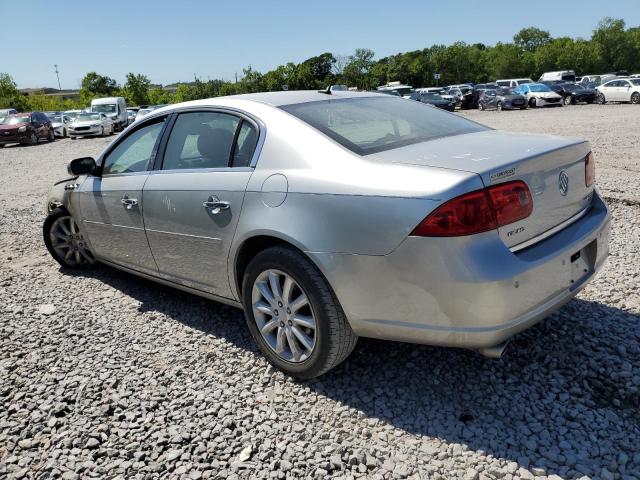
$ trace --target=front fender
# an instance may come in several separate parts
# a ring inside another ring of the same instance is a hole
[[[70,197],[72,193],[77,190],[77,186],[81,183],[78,177],[70,177],[55,183],[51,188],[48,193],[46,201],[46,212],[49,213],[56,208],[63,207],[72,213],[73,208]]]

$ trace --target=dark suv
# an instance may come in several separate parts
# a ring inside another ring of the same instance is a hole
[[[33,112],[29,113],[16,113],[0,119],[0,148],[7,144],[13,143],[17,143],[29,145],[35,145],[41,139],[45,139],[51,142],[55,140],[55,134],[50,120],[43,112]]]

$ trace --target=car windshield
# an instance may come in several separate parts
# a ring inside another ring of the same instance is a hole
[[[304,121],[348,149],[360,155],[366,155],[393,149],[438,138],[482,131],[488,128],[481,125],[421,103],[380,96],[318,101],[280,106],[280,108]]]
[[[528,87],[531,92],[539,93],[550,92],[551,92],[551,90],[547,85],[541,84],[529,84]]]
[[[47,115],[51,122],[58,123],[62,123],[62,119],[61,115]]]
[[[30,116],[26,115],[28,116],[10,116],[6,117],[2,120],[2,124],[11,125],[13,125],[21,123],[26,123],[30,122]]]
[[[100,104],[98,105],[93,105],[92,107],[92,111],[102,113],[115,113],[116,111],[116,105],[114,104]]]
[[[441,100],[443,99],[441,95],[439,93],[432,92],[428,92],[421,94],[421,96],[422,99],[431,100]]]
[[[498,92],[501,95],[518,95],[518,94],[513,88],[509,88],[503,87],[499,89]]]
[[[584,87],[581,85],[569,83],[563,85],[564,89],[568,91],[575,91],[584,90]]]
[[[76,118],[76,120],[81,121],[96,120],[100,120],[100,115],[96,113],[80,113]]]

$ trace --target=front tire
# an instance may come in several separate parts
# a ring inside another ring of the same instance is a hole
[[[529,101],[529,107],[532,108],[536,108],[537,106],[537,104],[535,98],[531,98]]]
[[[105,130],[103,125],[101,128],[101,130],[100,137],[104,137],[105,135]]]
[[[636,92],[632,94],[630,100],[632,104],[640,104],[640,93]]]
[[[483,104],[479,104],[478,106],[479,110],[483,111],[485,108]]]
[[[242,296],[246,319],[250,332],[267,360],[277,368],[297,378],[306,379],[320,376],[346,359],[356,345],[357,337],[351,328],[337,299],[320,271],[302,254],[292,248],[277,246],[263,251],[254,257],[246,268],[242,286]]]
[[[51,127],[48,132],[47,140],[48,142],[52,142],[55,141],[55,134],[53,129]]]
[[[95,259],[72,216],[60,207],[50,212],[43,224],[43,238],[46,246],[49,252],[56,261],[62,266],[66,268],[77,269],[90,267],[95,263]]]
[[[599,93],[597,96],[596,101],[599,105],[603,105],[606,103],[606,99],[604,95],[605,94]]]
[[[503,110],[503,106],[502,102],[498,102],[497,105],[497,111],[501,111]]]
[[[575,102],[573,102],[573,98],[570,96],[565,96],[563,102],[565,106],[567,106],[571,105]]]

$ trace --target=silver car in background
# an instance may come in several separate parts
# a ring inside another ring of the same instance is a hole
[[[67,130],[71,139],[84,136],[98,136],[113,135],[115,131],[115,127],[111,118],[103,113],[89,112],[81,112],[69,124]]]
[[[499,356],[510,337],[536,323],[577,295],[608,257],[609,211],[594,187],[594,160],[588,142],[577,139],[500,132],[426,105],[376,93],[291,91],[243,95],[183,103],[155,110],[128,128],[97,158],[79,158],[68,164],[72,178],[56,183],[49,196],[43,237],[52,256],[65,267],[90,267],[97,260],[138,275],[244,309],[251,335],[270,362],[291,375],[303,378],[318,376],[343,361],[354,348],[358,336],[476,349],[489,356]]]

